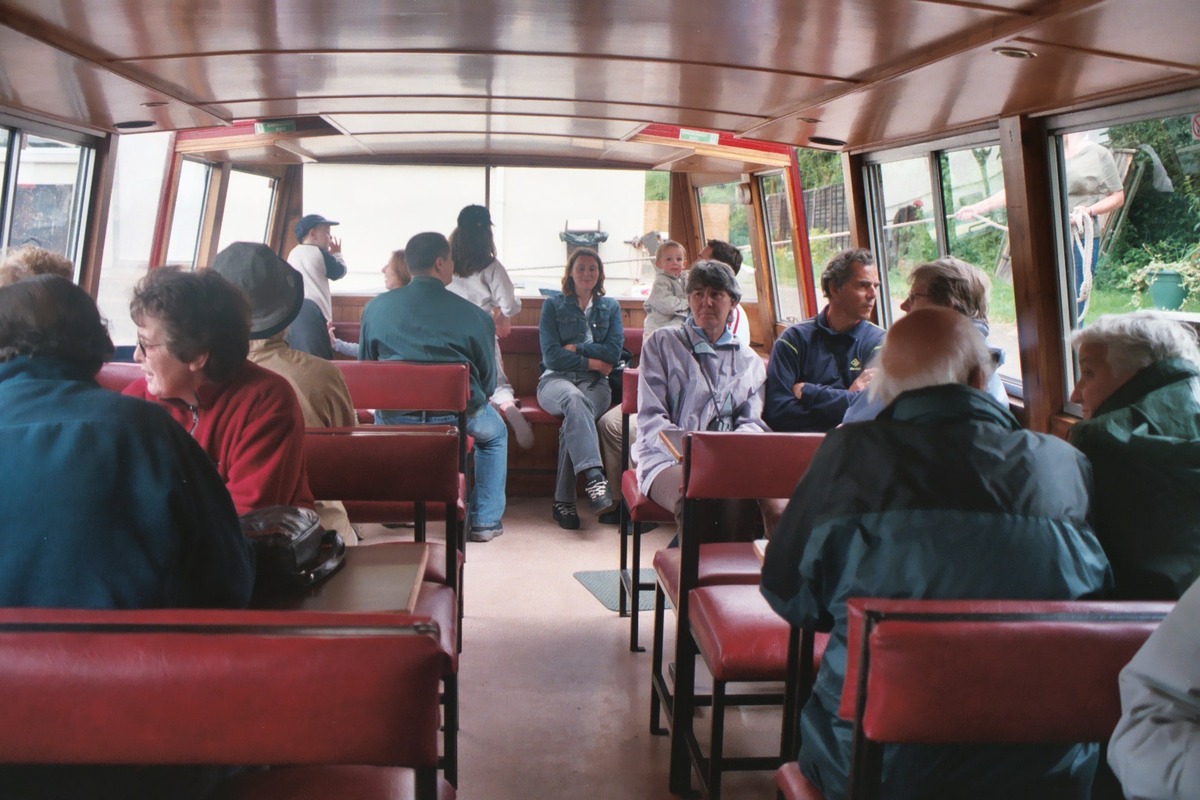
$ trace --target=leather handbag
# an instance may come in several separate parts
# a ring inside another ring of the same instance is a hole
[[[243,532],[251,542],[256,556],[256,580],[261,584],[277,586],[309,587],[330,576],[343,564],[345,552],[344,543],[337,532],[322,529],[318,514],[311,509],[278,505],[255,510],[240,517]]]

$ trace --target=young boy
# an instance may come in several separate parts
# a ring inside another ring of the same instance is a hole
[[[669,240],[659,245],[655,258],[656,276],[650,292],[644,304],[646,315],[643,325],[644,336],[648,336],[655,330],[665,327],[678,327],[686,319],[689,309],[685,287],[685,280],[682,274],[687,257],[685,248],[677,241]]]

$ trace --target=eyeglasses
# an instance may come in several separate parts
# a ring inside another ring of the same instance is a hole
[[[910,292],[906,298],[905,302],[911,304],[915,298],[929,298],[931,295],[927,293]]]
[[[135,348],[135,352],[140,351],[144,357],[148,351],[165,346],[165,343],[147,343],[138,338],[138,340]]]

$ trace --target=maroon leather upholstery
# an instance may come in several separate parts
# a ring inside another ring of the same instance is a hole
[[[631,521],[640,522],[675,523],[673,512],[663,508],[646,496],[641,493],[637,483],[636,470],[628,469],[623,472],[621,490],[624,501],[629,512]]]
[[[459,502],[460,488],[458,465],[458,430],[452,426],[371,426],[343,428],[308,428],[305,434],[305,455],[310,485],[314,496],[356,501],[394,502],[399,501],[453,504]]]
[[[121,392],[132,382],[143,375],[140,365],[130,362],[105,362],[96,377],[97,382],[101,386],[116,392]]]
[[[456,594],[452,588],[441,583],[425,580],[421,585],[413,612],[414,617],[430,619],[437,623],[439,631],[439,644],[450,660],[448,665],[450,673],[456,673],[458,669],[457,629],[458,619]]]
[[[755,584],[707,586],[692,590],[691,597],[690,624],[699,649],[714,679],[728,682],[755,681],[785,681],[787,677],[787,654],[790,625],[771,609]],[[814,641],[814,671],[818,668],[828,640],[828,634],[817,634]]]
[[[752,544],[747,542],[719,542],[700,545],[699,573],[696,586],[707,586],[729,584],[758,585],[761,578],[761,563],[755,553]],[[667,548],[656,552],[653,563],[659,583],[673,606],[679,605],[681,548]]]
[[[0,609],[0,698],[6,722],[0,728],[0,761],[9,763],[280,764],[364,764],[433,768],[437,761],[438,683],[448,664],[434,627],[409,615],[207,610],[101,611],[38,609]],[[335,703],[317,687],[337,687]],[[353,665],[355,681],[345,681],[346,665]]]
[[[984,601],[903,601],[853,598],[848,602],[854,622],[848,633],[848,668],[840,713],[854,718],[863,663],[868,664],[865,701],[858,724],[868,739],[878,742],[951,743],[1063,743],[1107,740],[1121,715],[1117,676],[1171,608],[1171,603]]]
[[[824,438],[824,433],[751,433],[733,432],[721,433],[703,432],[689,434],[685,438],[685,447],[691,448],[687,456],[688,471],[685,496],[689,498],[714,499],[769,498],[789,499]]]
[[[634,416],[638,413],[638,392],[639,370],[631,367],[625,369],[622,375],[622,413],[627,415]]]
[[[776,785],[785,800],[825,800],[825,796],[806,778],[800,770],[797,762],[789,761],[779,768],[776,774]]]
[[[468,367],[464,364],[432,364],[395,361],[335,361],[335,365],[342,371],[355,409],[408,409],[460,413],[466,411],[470,392]]]
[[[212,800],[329,800],[333,798],[352,798],[356,800],[398,800],[416,797],[415,773],[408,769],[364,766],[332,766],[310,767],[299,766],[264,772],[253,772],[234,778],[224,784]],[[456,790],[445,781],[438,781],[437,800],[454,800]]]

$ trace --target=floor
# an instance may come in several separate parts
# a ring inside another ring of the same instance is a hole
[[[469,544],[465,578],[464,644],[460,664],[461,708],[459,797],[465,800],[513,800],[581,798],[603,800],[670,800],[667,784],[668,739],[649,734],[650,654],[628,651],[629,621],[606,609],[572,576],[575,571],[617,568],[618,528],[601,524],[581,506],[583,525],[579,531],[561,531],[550,517],[550,502],[543,498],[510,498],[503,536],[487,544]],[[779,709],[757,708],[728,714],[727,753],[777,749],[780,724]],[[771,800],[775,797],[773,773],[732,773],[723,781],[722,796],[728,800]],[[644,536],[644,565],[673,536],[673,528],[663,527]],[[649,649],[653,612],[643,612],[641,642]],[[697,730],[707,730],[705,719],[697,718]]]

